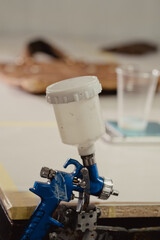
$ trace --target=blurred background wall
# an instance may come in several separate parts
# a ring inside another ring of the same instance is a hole
[[[11,34],[21,34],[31,32],[35,34],[35,35],[40,33],[70,36],[117,38],[120,40],[125,40],[133,38],[140,39],[149,39],[158,41],[160,38],[160,0],[11,0],[0,0],[0,36]]]

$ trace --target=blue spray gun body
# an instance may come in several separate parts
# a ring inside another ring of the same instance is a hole
[[[60,172],[62,171],[53,172],[51,177],[50,175],[51,181],[46,183],[40,182],[35,182],[34,186],[30,190],[41,198],[41,202],[40,203],[34,212],[30,220],[30,222],[21,240],[41,240],[46,234],[50,226],[53,225],[63,227],[63,225],[57,221],[52,218],[52,214],[56,209],[61,201],[65,201],[68,202],[71,200],[73,188],[74,188],[73,184],[73,180],[75,176],[78,176],[83,166],[78,162],[76,160],[70,159],[69,159],[65,165],[66,168],[69,164],[74,164],[76,168],[75,169],[72,173]]]
[[[65,169],[68,165],[74,165],[75,167],[74,171],[70,173],[59,171],[48,170],[50,181],[45,183],[43,182],[35,182],[34,186],[30,190],[41,198],[41,202],[35,210],[25,231],[21,239],[22,240],[42,240],[47,233],[51,225],[57,226],[59,227],[63,227],[63,224],[52,218],[52,216],[61,201],[69,202],[72,198],[73,191],[77,191],[83,193],[85,190],[83,179],[83,170],[87,169],[77,161],[73,159],[69,159],[64,165]],[[89,185],[90,183],[89,195],[99,196],[102,194],[104,186],[104,179],[98,176],[97,166],[95,164],[87,168],[90,176],[90,180]],[[110,193],[113,194],[113,189],[110,189]],[[41,172],[43,176],[47,173]],[[44,168],[41,170],[44,171]]]

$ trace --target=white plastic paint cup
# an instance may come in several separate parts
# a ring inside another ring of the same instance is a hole
[[[80,77],[69,79],[62,81],[58,82],[47,87],[47,101],[53,105],[61,137],[63,143],[71,145],[78,145],[79,154],[82,156],[89,155],[94,153],[94,142],[103,134],[105,130],[104,123],[102,119],[98,93],[99,94],[102,88],[97,77],[91,76],[83,76],[85,77]]]

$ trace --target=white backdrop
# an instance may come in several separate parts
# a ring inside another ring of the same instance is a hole
[[[0,0],[0,36],[5,34],[33,32],[38,34],[42,32],[68,36],[74,35],[79,36],[89,36],[117,38],[120,40],[126,40],[132,38],[158,40],[160,39],[160,32],[159,28],[160,18],[160,0],[26,0]]]

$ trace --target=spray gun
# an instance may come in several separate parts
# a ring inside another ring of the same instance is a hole
[[[65,163],[64,168],[66,168],[70,165],[74,165],[75,167],[74,171],[70,173],[55,170],[43,167],[41,171],[41,177],[49,179],[46,183],[42,182],[35,182],[34,186],[29,190],[41,197],[41,201],[31,217],[29,224],[20,240],[41,240],[47,233],[51,225],[58,227],[63,227],[63,224],[52,218],[53,214],[61,201],[70,202],[74,197],[73,191],[79,192],[78,202],[76,212],[80,214],[87,212],[90,200],[90,196],[92,195],[104,200],[108,199],[110,195],[118,195],[118,192],[113,189],[113,183],[111,179],[107,178],[103,178],[99,176],[97,166],[95,159],[95,150],[94,143],[104,132],[104,125],[101,114],[98,94],[102,91],[101,86],[97,77],[91,76],[85,76],[66,80],[50,85],[47,89],[47,101],[53,105],[54,110],[62,142],[66,144],[78,146],[78,151],[84,164],[80,164],[77,160],[70,159]],[[82,226],[80,230],[85,231],[85,230]]]

